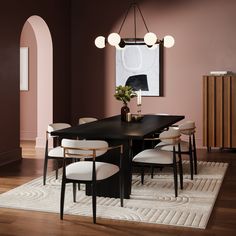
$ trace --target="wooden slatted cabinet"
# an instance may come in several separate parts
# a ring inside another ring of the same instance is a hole
[[[209,148],[208,149],[209,151],[211,147],[232,148],[236,148],[236,76],[234,75],[226,76],[203,76],[203,145]]]

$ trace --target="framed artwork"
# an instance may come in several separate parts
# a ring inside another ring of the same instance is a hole
[[[116,86],[121,85],[130,85],[135,92],[141,89],[142,96],[163,96],[163,84],[162,80],[163,74],[163,43],[155,44],[151,49],[146,45],[142,39],[138,39],[135,43],[133,39],[125,39],[126,46],[122,49],[116,49]]]
[[[28,54],[29,48],[27,47],[20,47],[20,91],[27,91],[29,90],[28,79],[28,62],[29,64],[28,58]]]

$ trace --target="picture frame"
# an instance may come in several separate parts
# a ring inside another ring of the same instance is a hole
[[[148,47],[144,42],[143,39],[124,39],[125,43],[125,47],[121,49],[116,49],[116,86],[123,85],[121,86],[130,85],[135,92],[141,89],[141,96],[163,96],[163,43],[162,41],[152,47]]]
[[[20,47],[20,91],[28,91],[29,89],[29,81],[28,83],[29,77],[28,79],[29,73],[29,65],[28,67],[29,59],[29,48],[27,47]]]

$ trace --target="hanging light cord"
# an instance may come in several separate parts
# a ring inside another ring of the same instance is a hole
[[[132,3],[127,10],[124,18],[121,25],[119,30],[118,33],[119,35],[121,31],[125,22],[129,12],[132,6],[134,10],[134,26],[135,40],[136,38],[136,8],[137,8],[141,16],[145,27],[148,33],[149,31],[149,30],[146,23],[143,15],[140,8],[137,3]]]
[[[136,42],[136,5],[133,6],[134,14],[134,34],[135,44]]]
[[[119,30],[118,33],[119,35],[121,31],[126,20],[128,14],[132,6],[132,3],[127,10],[124,18],[121,25]]]
[[[149,30],[146,23],[143,15],[137,3],[136,6],[137,7],[142,18],[144,24],[147,31],[148,33],[149,31]]]

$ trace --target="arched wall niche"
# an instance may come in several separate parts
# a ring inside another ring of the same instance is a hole
[[[53,50],[51,34],[45,21],[40,16],[34,15],[27,19],[22,31],[20,46],[29,47],[29,91],[21,92],[21,128],[25,126],[30,117],[31,126],[26,128],[31,129],[28,133],[21,133],[21,138],[30,140],[35,139],[36,141],[36,148],[45,148],[45,130],[47,129],[47,125],[53,121]],[[26,96],[33,92],[32,99],[26,99]],[[27,29],[25,33],[23,31]]]

